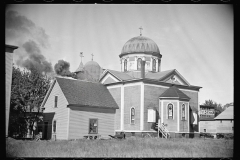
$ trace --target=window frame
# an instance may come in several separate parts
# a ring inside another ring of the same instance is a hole
[[[187,120],[186,117],[186,106],[184,102],[181,107],[181,120],[184,120],[182,121]],[[183,105],[184,107],[184,112],[183,111]],[[183,112],[184,114],[184,118],[183,116]]]
[[[124,62],[124,72],[127,71],[127,59],[125,59]]]
[[[88,134],[98,134],[98,118],[89,118],[89,125],[88,130]],[[97,123],[96,128],[96,132],[91,133],[90,126],[91,119],[92,120],[96,120],[96,125]]]
[[[174,107],[173,103],[168,103],[167,108],[167,119],[168,119],[174,119],[174,114],[173,109],[174,111]],[[169,105],[172,105],[172,116],[169,116]],[[170,118],[170,117],[171,117],[172,118]]]
[[[54,135],[57,131],[57,120],[55,118],[53,121],[52,127],[53,125],[52,129],[52,133],[54,133]],[[54,123],[55,121],[55,125]],[[55,131],[54,132],[54,130],[55,130]]]
[[[152,62],[152,71],[155,72],[156,72],[156,59],[153,59]],[[155,62],[155,63],[154,64],[154,62]],[[154,67],[155,67],[155,68],[154,69]]]
[[[142,65],[141,67],[142,63],[142,58],[138,58],[137,61],[137,70],[139,70],[140,72]],[[140,67],[138,67],[139,59],[140,61]]]
[[[58,103],[58,95],[55,95],[54,98],[54,108],[59,108],[57,107]]]
[[[135,118],[136,112],[135,107],[131,107],[130,110],[130,124],[134,125],[135,123]],[[132,108],[134,110],[134,114],[132,116]]]

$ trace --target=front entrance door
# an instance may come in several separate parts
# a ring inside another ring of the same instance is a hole
[[[48,122],[44,122],[44,132],[43,139],[47,139],[48,126]]]

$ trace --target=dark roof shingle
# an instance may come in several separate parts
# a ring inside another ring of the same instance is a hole
[[[170,98],[168,97],[173,98],[185,99],[190,100],[190,98],[176,87],[177,86],[173,86],[171,87],[164,92],[159,96],[162,98]]]
[[[56,80],[60,86],[62,90],[62,91],[66,98],[69,104],[74,105],[90,106],[95,107],[113,108],[117,109],[119,108],[117,104],[108,90],[105,86],[99,83],[90,82],[88,81],[84,81],[72,79],[56,77]]]

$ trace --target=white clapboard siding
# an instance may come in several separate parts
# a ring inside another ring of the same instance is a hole
[[[84,135],[88,135],[89,129],[89,119],[92,118],[97,118],[98,120],[98,134],[102,136],[100,137],[108,137],[108,135],[114,135],[114,129],[115,109],[102,109],[98,108],[80,107],[70,107],[70,111],[69,128],[69,139],[79,139],[83,138]]]
[[[45,108],[44,113],[48,113],[55,112],[55,114],[52,120],[46,120],[50,123],[48,124],[52,124],[52,121],[55,120],[57,121],[56,126],[56,139],[67,139],[68,125],[68,112],[69,108],[67,108],[68,103],[58,83],[59,82],[56,82],[44,106]],[[57,108],[54,108],[55,96],[56,94],[58,97],[58,99]],[[48,132],[50,133],[52,129],[52,126],[48,128]]]
[[[10,104],[11,89],[12,75],[12,65],[13,57],[13,53],[11,53],[5,52],[5,80],[6,94],[5,92],[6,101],[6,105],[5,109],[6,115],[6,137],[8,134],[8,126],[9,120]]]

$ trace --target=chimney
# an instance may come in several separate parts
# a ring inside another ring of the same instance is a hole
[[[142,60],[141,63],[141,78],[143,78],[144,80],[145,76],[145,60]]]

